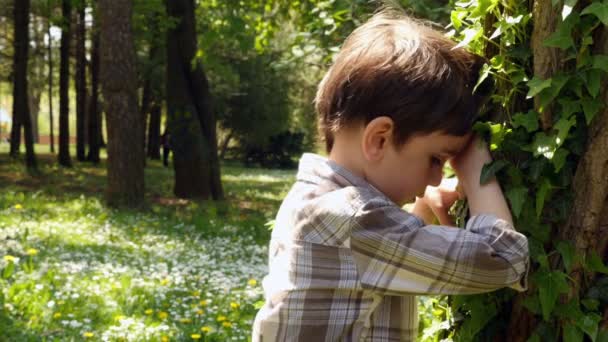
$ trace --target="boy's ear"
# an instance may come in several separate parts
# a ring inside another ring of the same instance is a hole
[[[367,124],[363,132],[362,141],[362,150],[365,158],[369,161],[378,161],[382,159],[386,150],[391,143],[394,129],[394,121],[389,117],[385,116],[381,116],[374,119]]]

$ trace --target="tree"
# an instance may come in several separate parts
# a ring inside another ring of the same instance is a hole
[[[107,198],[110,205],[124,205],[132,207],[140,206],[143,202],[144,196],[144,176],[143,121],[138,109],[137,98],[137,84],[136,61],[132,31],[132,2],[117,0],[99,0],[98,7],[100,22],[100,75],[105,112],[107,117],[108,131],[108,175]]]
[[[499,178],[512,210],[516,228],[528,236],[531,256],[531,267],[528,290],[517,294],[506,290],[484,295],[450,298],[451,313],[462,315],[463,319],[449,330],[440,333],[440,337],[452,337],[457,341],[497,340],[502,341],[605,341],[608,337],[608,267],[605,263],[608,259],[608,165],[608,21],[605,15],[606,5],[600,2],[535,0],[528,2],[458,2],[451,15],[452,23],[463,46],[486,57],[489,63],[481,70],[480,81],[494,79],[496,87],[488,110],[476,127],[478,132],[489,139],[497,160],[486,169],[484,176]]]
[[[76,144],[77,160],[82,161],[86,159],[85,143],[86,133],[85,129],[87,97],[86,68],[86,49],[85,45],[86,37],[85,14],[86,3],[83,1],[78,4],[76,17],[77,19],[75,37],[76,35],[76,71],[75,75],[76,95]]]
[[[167,103],[169,127],[173,149],[175,177],[174,192],[176,196],[188,198],[219,199],[223,198],[223,191],[220,178],[220,170],[217,147],[216,126],[215,116],[212,110],[208,81],[200,61],[194,59],[197,49],[197,43],[195,27],[194,6],[194,0],[172,0],[166,2],[168,15],[178,20],[177,25],[169,30],[167,37]]]
[[[98,11],[94,11],[94,22],[92,34],[92,45],[90,69],[91,81],[91,95],[89,99],[89,107],[88,112],[89,116],[88,121],[88,134],[87,134],[89,150],[88,151],[87,160],[98,164],[100,160],[100,148],[102,144],[102,128],[100,111],[99,106],[99,42]]]
[[[69,66],[70,28],[71,15],[72,9],[71,4],[71,0],[62,0],[62,17],[63,15],[60,54],[60,102],[59,125],[59,151],[58,160],[60,165],[71,168],[72,164],[69,149],[70,140],[69,125]]]
[[[48,17],[47,24],[47,29],[48,45],[47,49],[48,69],[48,90],[49,112],[49,117],[50,125],[49,123],[50,133],[50,152],[55,154],[54,131],[53,108],[53,54],[52,45],[51,24],[51,20],[53,8],[51,5],[51,0],[47,0],[47,13]]]
[[[36,162],[31,117],[28,100],[28,82],[27,78],[29,42],[29,24],[30,4],[30,0],[24,0],[15,2],[14,9],[14,60],[13,111],[13,123],[11,137],[11,156],[18,156],[21,137],[20,134],[21,127],[24,127],[26,150],[26,164],[29,169],[35,170],[37,166]]]

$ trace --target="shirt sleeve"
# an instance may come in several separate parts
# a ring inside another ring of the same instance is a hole
[[[527,287],[527,276],[529,268],[529,254],[527,237],[516,231],[510,223],[491,215],[476,215],[467,222],[465,229],[454,227],[431,225],[425,226],[422,220],[393,204],[380,200],[366,202],[353,218],[354,222],[351,238],[351,250],[357,266],[362,287],[370,290],[391,294],[470,294],[488,292],[504,287],[510,287],[518,291],[525,291]]]

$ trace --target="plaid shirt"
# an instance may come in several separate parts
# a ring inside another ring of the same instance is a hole
[[[469,294],[487,292],[504,287],[525,291],[529,260],[527,239],[507,222],[490,215],[479,215],[471,218],[464,229],[442,226],[426,226],[422,220],[406,212],[367,182],[327,159],[313,154],[304,154],[301,160],[296,182],[282,204],[278,213],[269,248],[269,273],[263,281],[266,301],[256,317],[253,328],[253,341],[415,341],[417,334],[417,294]]]

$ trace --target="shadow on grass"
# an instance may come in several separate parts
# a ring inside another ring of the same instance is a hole
[[[92,215],[100,218],[100,225],[108,218],[119,221],[125,221],[124,227],[128,227],[134,215],[145,215],[151,220],[161,218],[166,219],[168,225],[181,223],[195,226],[200,232],[210,236],[228,236],[234,233],[234,227],[238,228],[239,233],[251,233],[259,243],[265,243],[270,235],[265,223],[274,218],[283,197],[293,182],[295,171],[283,171],[260,169],[247,169],[231,164],[222,167],[222,181],[226,196],[225,201],[200,201],[175,198],[172,192],[173,182],[173,170],[162,166],[162,162],[148,160],[145,172],[145,206],[139,210],[125,209],[111,209],[105,205],[104,194],[106,183],[106,164],[104,159],[99,165],[74,161],[74,167],[70,168],[59,167],[55,155],[43,154],[38,156],[40,173],[36,175],[29,174],[21,161],[15,160],[5,155],[0,155],[0,185],[5,191],[5,195],[0,198],[0,204],[3,208],[21,202],[33,201],[28,209],[32,220],[43,220],[64,213],[70,209],[78,210],[80,215]],[[97,203],[90,204],[88,199],[96,199]]]

